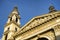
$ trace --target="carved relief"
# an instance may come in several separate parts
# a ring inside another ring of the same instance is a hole
[[[45,15],[41,17],[36,18],[30,22],[27,26],[25,26],[24,30],[21,31],[24,31],[30,29],[34,27],[43,23],[47,21],[47,22],[50,21],[51,21],[51,19],[55,20],[53,19],[59,16],[59,13],[56,14],[53,14]]]
[[[58,25],[54,27],[54,29],[56,36],[59,36],[60,34],[60,25]]]

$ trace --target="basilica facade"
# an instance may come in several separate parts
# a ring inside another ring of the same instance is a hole
[[[8,17],[8,21],[6,23],[4,28],[4,32],[2,38],[2,40],[56,40],[56,36],[59,36],[60,34],[60,11],[58,11],[53,7],[55,6],[50,6],[49,8],[49,12],[46,14],[39,16],[34,17],[27,23],[23,26],[21,28],[20,24],[20,20],[21,18],[19,14],[18,9],[19,8],[15,7],[14,8]]]

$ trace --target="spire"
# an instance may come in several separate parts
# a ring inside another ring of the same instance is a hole
[[[49,13],[54,12],[56,12],[57,11],[54,6],[51,5],[49,8]]]
[[[8,20],[5,26],[4,31],[3,40],[14,40],[14,39],[13,35],[20,30],[20,15],[17,13],[19,13],[17,7],[13,7],[15,8],[13,10],[9,16]]]
[[[18,9],[16,5],[13,10],[14,11],[18,11]]]
[[[18,7],[17,9],[16,5],[9,16],[7,23],[9,23],[13,22],[17,24],[18,25],[20,25],[20,21],[19,23],[20,20],[20,16],[18,11]]]
[[[19,7],[15,6],[12,11],[10,15],[8,16],[11,17],[14,15],[19,15],[18,9],[18,8]],[[19,16],[17,17],[21,18]]]
[[[14,13],[18,14],[18,10],[17,6],[15,6],[12,12],[13,13]]]

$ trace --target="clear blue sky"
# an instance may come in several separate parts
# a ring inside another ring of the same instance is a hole
[[[30,19],[36,16],[44,14],[49,12],[48,7],[49,9],[50,4],[53,3],[53,6],[58,10],[60,10],[60,0],[50,0],[52,1],[46,0],[0,0],[0,39],[2,37],[3,29],[4,31],[4,26],[8,18],[8,16],[11,12],[13,10],[14,6],[17,6],[19,11],[20,17],[21,15],[21,21],[20,19],[21,23],[21,27],[22,26],[27,23]]]

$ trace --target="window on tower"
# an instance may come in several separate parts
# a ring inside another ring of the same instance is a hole
[[[8,27],[8,32],[10,28],[11,27]]]
[[[12,21],[12,17],[11,16],[10,21]]]
[[[18,18],[16,18],[16,23],[18,20]]]
[[[15,28],[15,33],[17,30],[17,28]]]

